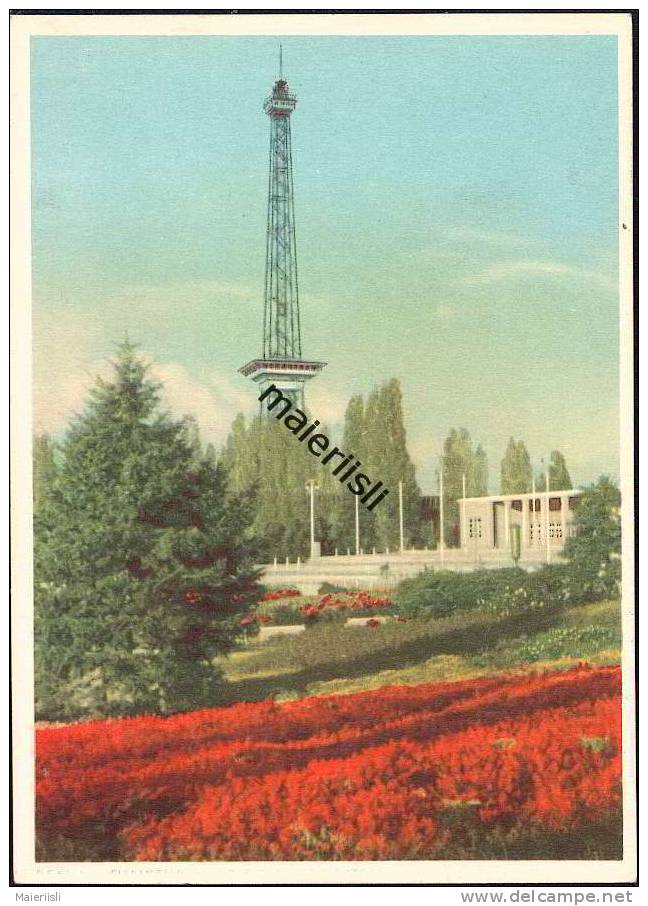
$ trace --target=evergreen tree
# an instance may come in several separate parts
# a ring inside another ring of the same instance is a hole
[[[35,514],[40,510],[52,487],[55,479],[56,473],[55,448],[53,443],[47,434],[42,434],[35,437],[33,443],[33,497]]]
[[[529,493],[532,489],[532,470],[531,461],[526,446],[522,440],[516,442],[511,436],[501,466],[501,494],[508,494]]]
[[[247,496],[227,494],[225,471],[200,454],[194,429],[186,420],[176,421],[159,409],[159,389],[129,343],[119,348],[112,382],[97,380],[83,413],[75,420],[61,445],[60,464],[52,487],[35,521],[35,649],[37,705],[40,716],[52,718],[115,713],[166,712],[214,704],[222,681],[211,659],[232,648],[239,631],[240,614],[256,597],[254,554],[247,530],[250,514]]]

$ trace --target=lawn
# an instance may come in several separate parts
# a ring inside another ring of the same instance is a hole
[[[618,663],[621,644],[620,606],[618,601],[604,601],[553,611],[501,616],[491,611],[474,610],[434,620],[415,617],[404,623],[393,622],[377,627],[344,628],[338,623],[315,624],[298,636],[254,642],[223,660],[222,665],[230,685],[229,700],[257,700],[273,696],[281,700],[317,694],[353,692],[393,684],[411,684],[477,677],[505,671],[522,671],[540,668],[564,668],[582,661],[593,663]]]

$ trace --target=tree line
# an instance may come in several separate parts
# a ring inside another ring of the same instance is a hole
[[[304,448],[271,417],[246,419],[240,414],[235,420],[222,457],[233,492],[251,491],[256,501],[254,529],[269,560],[275,555],[306,556],[309,551],[309,481],[316,480],[316,538],[321,542],[324,553],[355,551],[355,499],[328,470],[322,468]],[[363,550],[397,548],[399,544],[399,506],[398,483],[402,481],[404,521],[408,546],[422,542],[420,511],[421,491],[416,481],[415,470],[407,449],[401,393],[398,381],[392,380],[371,391],[366,400],[358,394],[351,398],[346,409],[340,448],[361,460],[363,471],[380,478],[391,492],[373,512],[359,508],[361,542]]]
[[[230,494],[246,496],[251,514],[251,531],[257,553],[262,560],[309,555],[309,481],[316,480],[315,512],[316,534],[324,554],[355,552],[355,501],[325,469],[321,469],[289,433],[280,430],[275,419],[237,415],[226,443],[219,456],[209,444],[203,452],[214,468],[220,467],[220,477]],[[374,513],[359,507],[360,544],[363,551],[399,549],[399,481],[402,485],[404,543],[406,547],[436,546],[439,542],[438,517],[433,521],[417,480],[407,443],[401,387],[395,378],[373,389],[365,398],[358,394],[351,397],[345,410],[341,448],[355,455],[369,474],[378,476],[391,491]],[[443,444],[440,466],[443,472],[444,543],[449,546],[460,544],[459,499],[489,494],[488,459],[481,443],[474,443],[467,428],[451,428]],[[530,456],[523,440],[510,439],[500,466],[500,490],[502,494],[528,493],[535,485]],[[36,506],[55,473],[52,445],[47,437],[37,437],[34,444],[34,484]],[[573,486],[563,454],[554,449],[548,462],[549,490],[563,490]],[[183,428],[196,457],[201,447],[198,426],[185,418]],[[121,349],[121,367],[135,368],[136,357],[133,348]],[[535,475],[536,490],[546,490],[545,472]],[[431,498],[438,515],[439,472]],[[150,407],[156,398],[149,387],[146,391]],[[94,394],[107,391],[99,385]]]

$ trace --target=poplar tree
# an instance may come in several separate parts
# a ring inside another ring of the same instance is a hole
[[[355,499],[353,493],[336,481],[330,491],[330,531],[335,546],[344,554],[347,549],[355,553]],[[362,395],[355,395],[350,398],[345,411],[344,424],[341,446],[344,452],[353,452],[361,464],[357,471],[364,471],[368,457],[365,426],[365,407]],[[365,531],[369,521],[366,513],[359,513]]]
[[[463,497],[464,478],[466,486],[466,496],[481,496],[487,493],[488,476],[486,455],[480,444],[474,451],[470,434],[466,428],[453,429],[449,433],[444,443],[443,466],[444,488],[444,539],[446,543],[457,545],[460,543],[459,532],[459,500]]]
[[[523,440],[515,441],[511,436],[504,456],[501,462],[501,494],[508,494],[527,493],[532,491],[532,480],[533,472],[530,457]]]
[[[240,414],[234,421],[230,435],[222,452],[221,461],[228,472],[231,490],[249,492],[253,501],[252,533],[257,540],[261,559],[266,562],[275,558],[307,556],[309,552],[309,496],[305,484],[314,477],[319,485],[316,510],[317,518],[316,528],[318,539],[325,535],[324,512],[321,505],[323,490],[328,486],[327,477],[318,461],[281,422],[274,418],[252,418],[248,424]]]
[[[415,478],[415,469],[408,452],[407,447],[400,385],[398,379],[392,379],[369,394],[365,410],[365,471],[375,480],[381,480],[391,493],[382,500],[374,511],[366,511],[366,521],[364,549],[375,546],[381,549],[396,549],[399,544],[399,480],[403,486],[403,521],[406,547],[419,542],[421,533],[420,512],[421,493]]]
[[[60,461],[53,483],[35,518],[35,666],[38,716],[52,718],[183,710],[216,703],[223,683],[211,659],[231,649],[238,635],[241,614],[256,597],[254,551],[246,529],[251,514],[246,496],[227,493],[225,472],[197,450],[195,431],[187,420],[176,420],[160,409],[159,386],[153,380],[129,343],[118,348],[112,381],[97,380],[82,414],[73,422],[60,446]]]
[[[572,488],[572,481],[568,471],[564,455],[558,449],[551,452],[548,472],[549,478],[549,491],[567,490]],[[541,472],[536,479],[536,489],[540,490],[544,490],[546,486],[545,472]]]
[[[234,490],[249,489],[254,497],[254,534],[260,541],[263,558],[309,556],[309,496],[305,485],[313,477],[319,486],[316,494],[316,536],[323,544],[323,550],[355,551],[355,497],[332,473],[332,469],[313,456],[280,421],[274,418],[253,419],[247,426],[242,416],[237,416],[222,454]],[[366,405],[360,395],[352,396],[347,407],[340,449],[361,461],[357,472],[365,472],[374,481],[381,480],[390,493],[372,513],[361,503],[359,510],[362,548],[366,551],[374,547],[396,549],[399,543],[398,482],[403,480],[404,526],[408,545],[420,539],[420,493],[407,449],[400,386],[395,379],[370,392]],[[323,424],[319,430],[333,441],[330,433]]]
[[[481,444],[478,444],[475,452],[473,461],[472,482],[471,492],[472,496],[484,496],[488,494],[488,463],[487,456]]]
[[[555,450],[551,453],[549,469],[549,480],[550,490],[566,490],[573,487],[571,478],[567,468],[565,457],[560,451]]]

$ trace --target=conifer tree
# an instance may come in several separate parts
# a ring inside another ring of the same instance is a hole
[[[34,511],[38,512],[42,507],[55,479],[56,473],[55,448],[48,434],[40,434],[33,439],[33,489]]]
[[[186,420],[176,421],[160,409],[159,389],[128,342],[118,349],[112,381],[97,380],[83,413],[74,421],[61,445],[56,479],[35,521],[35,640],[37,705],[40,716],[68,718],[87,715],[176,711],[215,703],[222,683],[212,658],[231,649],[238,634],[241,614],[256,597],[254,550],[248,538],[249,502],[245,496],[228,494],[224,469],[199,453],[195,431]]]

